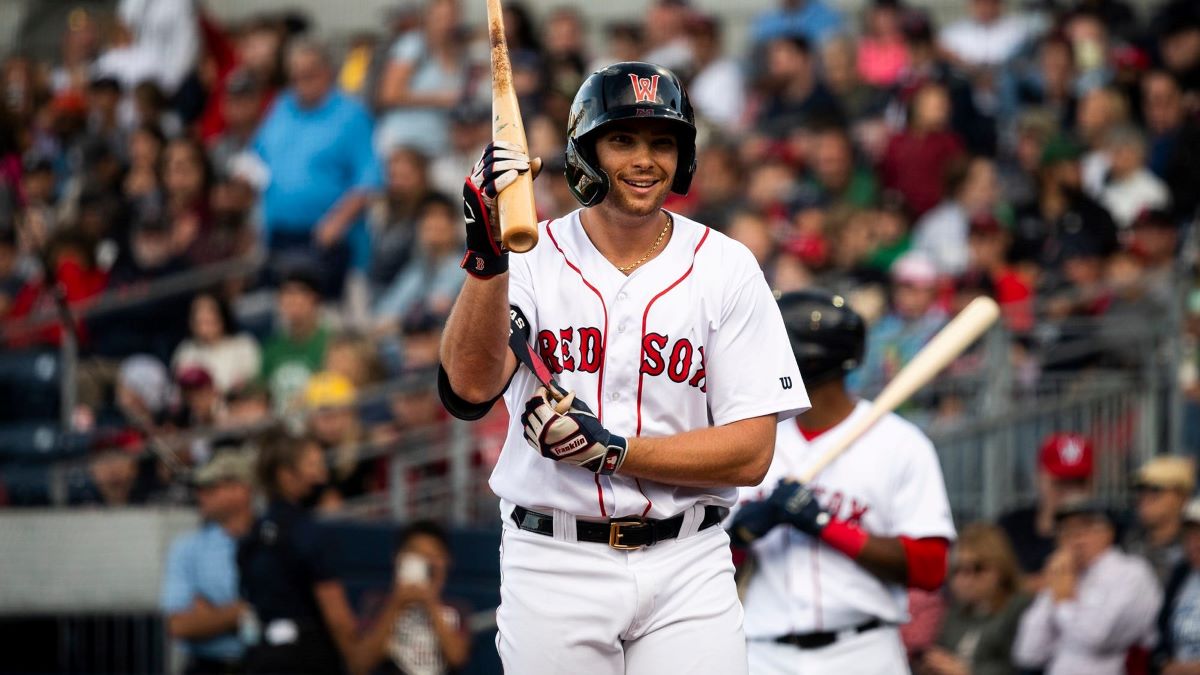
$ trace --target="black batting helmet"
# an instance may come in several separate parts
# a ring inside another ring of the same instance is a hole
[[[811,289],[786,293],[777,300],[798,366],[806,385],[813,386],[844,375],[858,366],[864,354],[865,328],[863,319],[851,309],[843,297],[824,290]]]
[[[566,167],[565,172],[571,192],[583,206],[590,207],[602,202],[610,188],[609,176],[599,167],[595,151],[595,138],[604,126],[617,120],[650,118],[672,121],[678,140],[678,167],[672,183],[672,191],[682,195],[687,193],[696,167],[696,157],[694,113],[682,83],[671,71],[659,66],[642,62],[620,62],[597,71],[583,82],[573,101],[568,122],[568,137],[565,156]]]

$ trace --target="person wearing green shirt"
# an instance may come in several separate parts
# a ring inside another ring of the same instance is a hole
[[[330,330],[322,323],[320,313],[320,299],[321,277],[317,270],[299,266],[285,272],[281,278],[277,298],[280,329],[264,343],[261,378],[270,391],[277,408],[283,410],[296,404],[309,378],[323,367]]]

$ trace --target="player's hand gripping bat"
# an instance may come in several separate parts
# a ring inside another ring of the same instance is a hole
[[[505,36],[501,0],[487,0],[487,8],[492,74],[493,118],[493,141],[503,141],[515,144],[527,153],[527,141],[512,79],[512,71]],[[499,193],[497,206],[502,244],[508,250],[519,253],[527,252],[535,246],[538,238],[536,213],[532,188],[533,172],[525,172],[516,178],[515,182]]]

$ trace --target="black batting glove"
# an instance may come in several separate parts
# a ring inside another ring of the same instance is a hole
[[[746,503],[739,508],[730,523],[729,530],[731,541],[735,546],[746,547],[758,539],[766,535],[769,531],[782,522],[780,513],[776,506],[768,501],[756,501]]]
[[[832,518],[829,513],[822,509],[811,489],[802,483],[792,480],[782,479],[767,501],[779,511],[781,522],[787,523],[815,538],[819,537]]]
[[[465,181],[463,191],[467,250],[461,265],[468,273],[479,278],[488,278],[506,272],[508,268],[507,252],[501,246],[498,214],[496,208],[496,196],[514,182],[518,176],[533,169],[535,177],[540,166],[540,160],[531,161],[525,152],[518,146],[502,141],[497,141],[488,145]]]

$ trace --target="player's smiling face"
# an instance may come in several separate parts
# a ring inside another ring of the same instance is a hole
[[[602,132],[596,142],[597,162],[610,178],[610,189],[604,204],[629,215],[646,216],[653,214],[661,208],[671,187],[678,164],[678,143],[670,123],[662,120],[648,119],[614,123]]]

